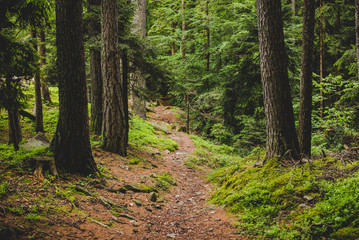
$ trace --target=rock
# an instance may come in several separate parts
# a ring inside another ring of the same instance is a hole
[[[167,234],[167,237],[170,238],[171,238],[175,239],[178,234],[173,234],[175,233],[171,234]]]
[[[128,184],[123,187],[127,190],[130,190],[134,192],[143,192],[147,193],[154,192],[158,192],[158,190],[156,190],[156,189],[143,184],[131,183],[132,184]]]
[[[163,132],[167,134],[170,133],[171,129],[171,125],[167,124],[163,122],[151,122],[151,123],[155,128],[155,129]]]
[[[155,192],[151,192],[149,196],[151,201],[154,202],[158,201],[157,200],[157,194]]]
[[[32,138],[25,142],[22,146],[24,149],[28,150],[35,149],[41,147],[48,147],[50,146],[50,142],[46,137],[44,133],[40,132],[39,132]]]

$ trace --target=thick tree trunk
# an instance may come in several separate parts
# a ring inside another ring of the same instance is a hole
[[[91,85],[91,109],[90,130],[96,134],[100,136],[102,132],[103,114],[103,85],[101,65],[101,53],[100,49],[92,47],[89,52],[90,52],[90,63]],[[97,37],[101,34],[101,28],[97,22],[93,18],[89,24],[89,37],[96,41]],[[90,3],[88,8],[89,12],[94,12],[93,8],[101,5],[101,1],[97,0]]]
[[[356,29],[356,52],[357,58],[358,74],[358,80],[359,78],[359,0],[355,0],[355,13]]]
[[[119,154],[123,156],[127,156],[128,135],[126,129],[127,124],[125,105],[123,96],[124,90],[120,68],[120,59],[118,41],[118,19],[117,0],[102,0],[102,42],[103,40],[102,49],[102,68],[104,92],[104,113],[102,133],[103,138],[102,147],[105,150]]]
[[[285,51],[281,5],[281,0],[275,0],[269,1],[265,0],[257,0],[258,29],[261,66],[261,73],[263,90],[264,104],[266,119],[266,130],[267,134],[266,147],[266,160],[278,156],[282,156],[291,157],[295,159],[299,159],[299,146],[297,136],[295,129],[294,118],[287,68],[287,56]]]
[[[82,21],[82,0],[56,0],[56,33],[57,55],[57,61],[59,77],[59,118],[55,135],[51,144],[55,154],[55,161],[57,166],[70,172],[84,174],[84,175],[97,173],[97,167],[92,155],[89,137],[89,129],[88,106],[86,84],[84,50],[84,43]]]
[[[132,75],[133,87],[132,97],[133,103],[133,112],[146,121],[146,102],[145,98],[146,84],[146,80],[140,69],[136,69]],[[136,0],[136,4],[137,6],[135,14],[134,23],[135,24],[134,33],[138,34],[142,38],[146,38],[146,0]]]
[[[40,43],[39,47],[40,57],[40,65],[42,68],[45,64],[46,66],[46,43],[45,32],[44,30],[40,30],[39,37],[40,35]],[[42,76],[41,81],[41,88],[42,96],[44,101],[47,102],[51,103],[51,101],[50,92],[48,87],[45,82],[45,80]]]
[[[36,72],[34,77],[35,93],[35,106],[36,126],[36,132],[44,132],[43,121],[42,101],[41,88],[41,83],[39,66],[40,65],[36,64]],[[31,36],[34,41],[34,47],[36,51],[38,48],[37,39],[37,35],[36,31],[32,27],[30,30]]]
[[[312,70],[313,54],[314,36],[315,14],[315,0],[304,0],[303,15],[303,22],[302,45],[301,68],[300,97],[299,125],[299,141],[302,155],[310,157],[311,155],[311,136],[312,124],[311,120],[312,110]]]

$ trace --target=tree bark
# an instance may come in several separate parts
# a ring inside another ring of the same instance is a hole
[[[84,49],[84,42],[82,20],[82,0],[56,0],[56,35],[58,75],[59,81],[58,85],[59,91],[59,118],[55,135],[52,141],[51,146],[55,154],[55,161],[57,166],[73,173],[77,173],[85,175],[98,173],[97,167],[92,155],[89,137],[89,127],[88,106],[86,85]]]
[[[35,106],[36,126],[36,132],[44,132],[43,121],[42,101],[41,88],[40,70],[38,64],[36,64],[36,70],[34,78],[35,92]],[[34,47],[36,51],[38,50],[37,37],[37,35],[36,30],[31,27],[30,30],[31,36],[34,42],[33,48]]]
[[[119,154],[123,156],[127,156],[128,133],[127,135],[126,126],[128,125],[125,112],[125,100],[123,96],[124,90],[120,68],[120,58],[118,40],[118,19],[117,0],[103,0],[102,3],[102,56],[102,65],[104,104],[103,124],[102,133],[103,138],[102,147],[105,150]]]
[[[182,58],[184,62],[186,58],[186,41],[185,34],[186,28],[185,13],[185,9],[186,3],[185,5],[185,0],[182,0],[182,9],[181,7],[182,11]]]
[[[90,57],[90,64],[91,86],[91,109],[90,130],[96,134],[100,136],[102,132],[103,114],[103,85],[101,65],[101,50],[95,47],[91,47],[89,51]],[[95,42],[97,38],[101,33],[101,28],[95,19],[91,19],[89,25],[89,37]],[[100,0],[89,2],[88,11],[94,14],[94,7],[102,5]]]
[[[16,108],[10,108],[12,109],[8,109],[8,115],[9,135],[9,139],[8,144],[13,144],[15,152],[19,150],[19,143],[20,143],[22,139],[21,128],[20,120],[20,116]],[[12,88],[13,88],[11,81],[12,76],[7,76],[5,81],[7,90],[9,93],[13,92]]]
[[[175,44],[174,39],[173,39],[171,43],[171,56],[174,56],[175,54]],[[174,23],[172,20],[171,24],[171,28],[172,38],[174,38],[174,35],[175,31],[174,27]]]
[[[301,70],[300,93],[300,100],[299,123],[299,139],[300,147],[302,155],[309,157],[311,156],[311,136],[312,124],[311,120],[312,112],[312,70],[313,54],[314,36],[315,14],[315,0],[304,0],[303,15],[302,51],[301,62]]]
[[[355,13],[356,29],[356,52],[357,58],[358,74],[358,80],[359,78],[359,0],[355,0]]]
[[[133,87],[132,95],[133,105],[133,112],[146,121],[146,102],[145,98],[146,84],[146,80],[140,69],[136,69],[132,75]],[[134,20],[135,27],[134,29],[134,33],[139,35],[142,39],[146,37],[146,0],[136,0],[136,6],[137,4]]]
[[[42,68],[45,64],[46,66],[46,41],[45,32],[44,30],[40,30],[39,34],[40,40],[39,50],[40,54],[40,65]],[[41,81],[41,88],[42,96],[44,101],[47,102],[51,103],[50,91],[46,83],[44,78],[42,76]]]
[[[321,96],[320,105],[320,113],[321,119],[323,119],[324,111],[324,102],[323,98],[324,98],[322,87],[323,87],[323,37],[324,39],[323,32],[323,24],[324,18],[323,20],[322,5],[322,0],[320,0],[320,14],[319,25],[320,23],[319,30],[319,36],[320,54],[320,86],[321,84],[320,91],[320,98]]]
[[[259,39],[261,73],[266,121],[266,130],[267,134],[266,145],[266,159],[270,159],[276,156],[283,157],[291,157],[295,159],[299,159],[299,146],[294,121],[294,116],[287,69],[287,56],[285,51],[281,5],[281,0],[275,0],[270,1],[264,0],[257,0],[258,31]]]

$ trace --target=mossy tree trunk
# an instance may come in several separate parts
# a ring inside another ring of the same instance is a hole
[[[57,166],[70,172],[83,174],[84,175],[97,173],[97,167],[92,155],[89,137],[89,126],[88,107],[85,72],[84,43],[82,21],[82,0],[56,0],[56,28],[57,60],[59,76],[59,118],[55,135],[51,144],[55,154],[55,161]]]
[[[266,122],[266,130],[267,134],[266,145],[266,160],[278,156],[283,156],[287,154],[290,157],[297,159],[299,158],[299,146],[294,121],[294,116],[287,69],[287,56],[285,51],[281,5],[281,0],[257,0],[258,31],[259,39],[261,74]]]

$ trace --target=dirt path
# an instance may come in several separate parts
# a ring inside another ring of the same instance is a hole
[[[178,150],[165,156],[163,164],[167,170],[176,180],[177,186],[172,189],[164,198],[167,202],[161,209],[157,209],[152,212],[147,214],[144,218],[150,226],[143,235],[142,239],[166,239],[170,238],[179,239],[239,239],[238,234],[235,234],[236,229],[233,225],[233,220],[226,214],[224,210],[211,205],[206,204],[212,188],[206,182],[204,173],[191,169],[184,164],[188,155],[195,151],[195,147],[191,139],[183,132],[172,131],[169,137],[179,143]],[[173,124],[173,113],[167,111],[163,105],[155,109],[156,114],[153,116],[152,121],[166,121]]]
[[[179,148],[174,152],[164,151],[160,154],[159,150],[148,151],[136,148],[130,148],[128,157],[124,158],[116,154],[106,152],[98,148],[93,149],[93,153],[99,167],[105,170],[106,185],[104,185],[90,179],[71,175],[54,181],[52,185],[30,174],[21,176],[17,179],[9,179],[9,188],[11,192],[16,194],[0,203],[0,222],[16,230],[18,238],[6,238],[10,239],[62,239],[140,240],[182,239],[197,240],[214,239],[212,240],[248,239],[235,233],[239,231],[234,226],[234,218],[229,215],[222,209],[207,203],[212,187],[205,181],[205,173],[190,168],[185,165],[186,158],[195,151],[194,143],[185,133],[175,130],[179,126],[184,125],[178,119],[174,110],[163,106],[157,106],[154,110],[149,121],[156,125],[162,125],[166,130],[168,137],[178,142]],[[167,173],[172,176],[176,184],[165,191],[159,191],[156,200],[151,199],[151,193],[146,192],[128,191],[124,192],[119,190],[128,184],[143,184],[147,186],[153,186],[157,183],[153,176],[160,176]],[[44,216],[38,220],[29,220],[29,209],[37,205],[38,212]],[[80,186],[95,194],[79,191],[73,191],[75,185]],[[15,209],[23,209],[27,214],[14,214]],[[131,160],[138,159],[139,163],[131,164]]]

